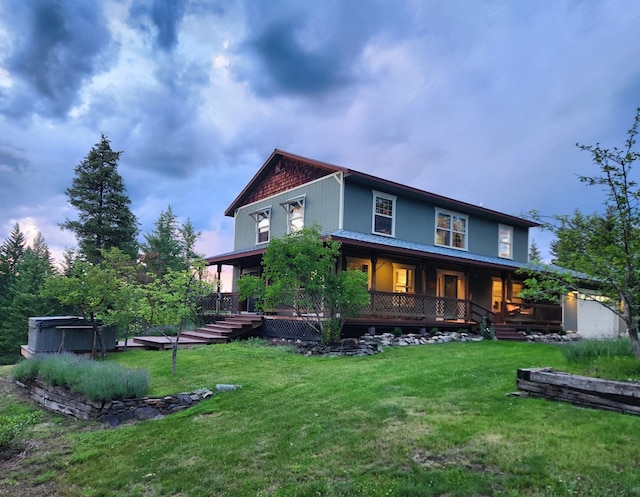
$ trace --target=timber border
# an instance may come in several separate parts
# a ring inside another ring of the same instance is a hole
[[[518,390],[532,396],[567,402],[580,406],[615,411],[628,414],[640,415],[640,383],[601,379],[554,371],[551,367],[543,368],[518,369],[516,382]]]

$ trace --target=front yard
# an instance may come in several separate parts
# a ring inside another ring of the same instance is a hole
[[[556,345],[502,342],[459,343],[386,349],[379,355],[364,357],[306,357],[251,341],[179,351],[177,376],[172,376],[170,353],[135,351],[109,356],[109,360],[150,370],[152,395],[163,395],[226,383],[243,385],[239,390],[224,393],[170,417],[107,429],[46,414],[31,435],[20,463],[0,460],[0,495],[121,496],[364,496],[493,495],[516,496],[640,496],[640,417],[573,407],[567,404],[506,396],[515,390],[516,368],[551,366],[560,371],[568,368]],[[0,399],[0,414],[36,409],[3,395]],[[45,447],[54,458],[43,459],[37,447]],[[7,378],[9,368],[1,368],[0,374]]]

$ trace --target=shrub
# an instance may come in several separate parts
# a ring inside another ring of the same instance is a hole
[[[3,450],[19,440],[22,436],[27,428],[28,427],[37,423],[39,419],[39,413],[30,413],[28,414],[24,414],[9,416],[0,416],[0,450]]]
[[[84,394],[88,400],[113,400],[144,396],[148,390],[149,382],[149,374],[143,370],[130,370],[117,363],[93,361],[69,354],[36,356],[20,363],[14,368],[13,378],[17,380],[29,380],[38,377],[47,384],[53,386],[63,386],[69,388],[72,392]]]

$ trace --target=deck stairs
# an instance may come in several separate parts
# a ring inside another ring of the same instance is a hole
[[[507,324],[494,324],[495,335],[498,340],[521,341],[527,341],[528,339],[524,334],[518,331],[514,326]]]
[[[182,332],[178,341],[178,348],[184,348],[199,345],[226,343],[237,337],[249,333],[263,325],[263,317],[251,314],[238,314],[236,315],[228,315],[214,324],[209,324],[191,331]],[[137,336],[128,340],[127,349],[151,349],[162,350],[171,349],[177,336]],[[119,341],[118,350],[124,350],[124,341]]]

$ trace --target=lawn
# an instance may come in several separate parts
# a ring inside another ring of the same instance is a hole
[[[220,394],[188,410],[163,419],[124,425],[116,429],[87,429],[86,423],[60,421],[58,417],[44,417],[52,426],[65,425],[64,435],[54,430],[63,447],[54,463],[34,470],[30,481],[41,479],[60,496],[315,496],[614,496],[640,495],[640,417],[582,408],[536,399],[514,397],[516,368],[550,366],[565,371],[568,366],[556,345],[502,342],[452,343],[434,346],[388,348],[377,356],[340,358],[306,357],[250,341],[179,351],[177,376],[171,376],[171,353],[135,351],[109,356],[111,360],[151,372],[151,395],[162,395],[225,383],[241,384],[241,389]],[[22,495],[15,491],[28,482],[23,472],[0,477],[0,495]],[[34,449],[24,459],[25,466],[38,456]],[[4,398],[0,400],[0,414],[11,408]],[[46,438],[48,431],[40,429],[32,437]]]

